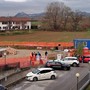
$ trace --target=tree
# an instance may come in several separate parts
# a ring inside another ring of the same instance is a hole
[[[44,18],[47,23],[46,25],[47,25],[49,29],[54,30],[58,30],[64,28],[65,30],[67,23],[68,17],[70,10],[71,9],[63,4],[65,3],[59,2],[54,2],[50,3],[47,7],[46,12],[46,14]]]
[[[83,50],[84,46],[83,43],[79,43],[77,48],[76,53],[78,55],[82,55],[83,54]]]
[[[70,8],[65,6],[63,9],[63,10],[62,14],[63,12],[62,19],[63,17],[62,29],[65,30],[66,30],[67,23],[70,21],[67,21],[71,18],[68,17],[70,17],[71,9]]]
[[[82,16],[83,16],[81,12],[77,10],[75,12],[71,12],[71,16],[72,22],[71,23],[73,24],[71,24],[74,31],[78,31],[80,26],[80,21],[82,20]]]

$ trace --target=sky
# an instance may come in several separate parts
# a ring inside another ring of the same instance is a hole
[[[52,2],[58,1],[59,2],[64,2],[65,5],[68,6],[74,10],[79,10],[85,12],[89,12],[90,14],[90,0],[0,0],[0,16],[13,16],[20,12],[24,12],[28,14],[37,13],[41,13],[45,11],[48,4]]]

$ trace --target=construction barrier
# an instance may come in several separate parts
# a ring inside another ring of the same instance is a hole
[[[23,57],[19,58],[8,58],[7,57],[6,62],[4,58],[0,58],[0,67],[4,67],[6,65],[12,67],[16,67],[18,65],[19,68],[21,68],[34,67],[40,65],[45,64],[46,60],[40,59],[42,60],[38,60],[38,62],[34,57],[34,61],[33,59],[31,60],[30,61],[30,57]]]
[[[59,44],[63,47],[65,48],[72,47],[74,46],[73,42],[0,42],[0,46],[23,46],[36,47],[50,47],[50,48],[58,46]]]

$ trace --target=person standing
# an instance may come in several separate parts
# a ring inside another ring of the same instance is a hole
[[[47,60],[48,54],[47,50],[45,53],[45,60]]]

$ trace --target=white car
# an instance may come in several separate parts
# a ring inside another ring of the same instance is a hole
[[[56,60],[56,61],[60,61],[60,62],[74,66],[74,67],[79,66],[79,62],[77,58],[78,57],[66,57],[60,60]]]
[[[45,79],[56,79],[57,75],[53,69],[51,68],[38,68],[36,69],[31,72],[30,72],[26,75],[26,79],[31,81],[35,81]]]

